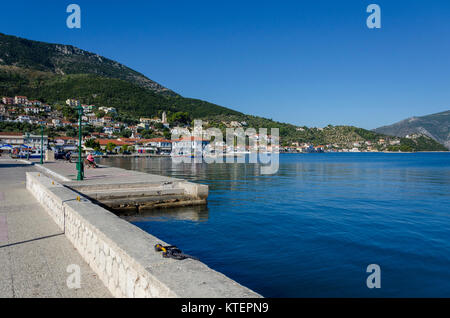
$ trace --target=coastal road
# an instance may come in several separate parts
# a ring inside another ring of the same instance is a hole
[[[26,189],[26,171],[35,171],[33,166],[12,160],[0,160],[0,298],[71,297],[111,297],[110,293],[58,227],[42,207]],[[80,268],[80,288],[76,288],[77,279],[74,275],[73,268]],[[67,279],[74,284],[67,284]]]

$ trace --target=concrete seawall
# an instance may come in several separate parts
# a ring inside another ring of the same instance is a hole
[[[162,258],[161,254],[154,251],[154,245],[158,243],[167,244],[81,196],[72,190],[38,172],[27,172],[27,188],[45,209],[61,229],[83,258],[98,275],[114,297],[182,297],[193,298],[212,297],[235,298],[260,298],[258,294],[215,271],[198,261],[190,259],[180,261]]]
[[[47,175],[50,178],[57,180],[62,183],[67,187],[76,191],[94,202],[116,211],[140,212],[157,208],[168,207],[203,205],[207,204],[208,190],[208,186],[201,184],[189,182],[185,180],[112,167],[105,166],[101,166],[97,169],[87,169],[85,172],[85,179],[82,181],[76,181],[76,172],[74,164],[65,162],[47,162],[45,165],[35,164],[35,168]]]

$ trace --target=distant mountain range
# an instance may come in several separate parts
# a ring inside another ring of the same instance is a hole
[[[433,139],[442,144],[450,150],[450,110],[444,112],[418,117],[412,117],[390,125],[374,129],[375,132],[393,136],[404,137],[408,135],[417,134],[425,135]]]

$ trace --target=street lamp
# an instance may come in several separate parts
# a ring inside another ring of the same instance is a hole
[[[40,156],[41,154],[40,159],[40,164],[42,165],[44,163],[43,158],[43,149],[44,151],[43,144],[43,134],[44,132],[43,125],[41,125],[41,147]]]
[[[79,119],[79,151],[77,167],[78,172],[77,177],[77,181],[82,181],[84,178],[84,170],[82,158],[82,122],[83,108],[79,104],[77,108]]]
[[[24,146],[26,146],[26,143],[29,142],[30,133],[28,132],[25,133],[26,138],[24,140]],[[29,160],[29,151],[28,147],[26,151],[27,153],[27,160]]]

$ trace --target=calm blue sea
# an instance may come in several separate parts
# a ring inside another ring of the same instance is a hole
[[[103,159],[102,163],[152,173],[184,178],[210,185],[210,194],[207,207],[156,211],[143,216],[129,218],[135,225],[199,258],[212,268],[267,297],[450,297],[450,153],[427,153],[399,154],[365,153],[353,154],[280,154],[280,171],[275,175],[260,175],[256,164],[173,164],[169,158],[149,159]],[[378,264],[381,269],[381,289],[369,289],[366,285],[366,269],[369,264]]]

